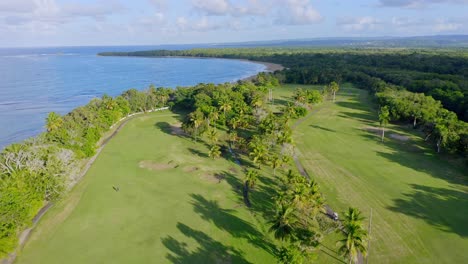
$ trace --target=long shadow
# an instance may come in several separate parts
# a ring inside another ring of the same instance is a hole
[[[360,98],[356,98],[352,101],[340,101],[336,102],[337,105],[343,107],[343,108],[347,108],[359,110],[366,112],[369,112],[370,109],[369,108],[366,104],[358,101],[359,99]]]
[[[205,263],[251,263],[245,259],[243,252],[231,246],[225,245],[213,239],[203,232],[199,231],[179,222],[176,227],[187,237],[193,239],[198,243],[198,247],[194,250],[190,249],[186,243],[177,240],[171,236],[166,237],[161,239],[164,246],[171,251],[166,257],[170,262],[178,264]]]
[[[368,140],[374,140],[380,144],[383,144],[390,149],[392,153],[382,152],[377,152],[378,155],[409,168],[426,173],[437,178],[443,179],[449,182],[464,185],[468,185],[468,179],[463,177],[462,166],[458,166],[452,165],[439,156],[431,149],[429,145],[414,140],[402,141],[386,138],[384,143],[379,143],[379,137],[373,132],[361,133],[357,132]],[[377,117],[370,107],[368,102],[358,97],[351,100],[335,103],[346,108],[361,110],[357,113],[348,111],[341,111],[339,115],[342,117],[355,119],[367,124],[374,123]]]
[[[274,213],[274,200],[278,193],[278,189],[273,187],[279,185],[275,181],[267,177],[261,176],[259,178],[259,182],[254,188],[250,190],[250,197],[252,204],[252,211],[260,213],[266,219],[270,219]]]
[[[189,152],[194,155],[196,155],[200,157],[207,158],[209,157],[208,154],[196,149],[190,148],[188,148]]]
[[[415,184],[410,185],[413,189],[411,192],[404,194],[405,198],[403,199],[394,199],[394,205],[388,208],[393,211],[421,219],[443,231],[457,234],[464,238],[468,238],[468,227],[467,223],[468,209],[468,194],[464,192],[449,189],[432,187]]]
[[[189,138],[189,136],[183,131],[181,127],[174,126],[170,124],[167,122],[157,122],[156,124],[155,122],[155,127],[159,129],[163,132],[170,135],[175,136],[177,136],[183,138]]]
[[[229,233],[234,237],[246,239],[249,243],[270,253],[273,254],[274,250],[274,245],[261,233],[257,230],[249,223],[234,215],[235,210],[229,209],[224,209],[220,207],[217,201],[213,200],[206,200],[203,196],[196,194],[190,195],[193,199],[192,203],[194,207],[194,211],[201,216],[201,218],[209,222],[213,223],[216,227]]]
[[[329,132],[338,132],[335,130],[331,129],[316,125],[310,125],[310,127],[318,129]]]
[[[374,114],[366,112],[366,113],[361,112],[355,113],[357,112],[342,112],[337,116],[344,118],[349,118],[356,119],[364,123],[368,123],[367,124],[375,122],[376,118],[376,117]]]

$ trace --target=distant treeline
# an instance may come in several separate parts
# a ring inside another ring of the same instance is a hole
[[[232,58],[237,58],[278,63],[290,69],[285,72],[285,82],[305,84],[327,84],[333,81],[346,81],[355,79],[357,75],[366,75],[383,81],[387,84],[391,84],[413,92],[423,93],[441,101],[444,108],[456,113],[460,119],[468,121],[468,50],[404,49],[336,49],[286,48],[226,48],[224,49],[199,49],[175,51],[163,50],[128,52],[110,52],[98,54],[104,56],[182,56]]]

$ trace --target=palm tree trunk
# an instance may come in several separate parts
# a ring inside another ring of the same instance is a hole
[[[382,126],[382,142],[384,142],[385,130],[384,126],[383,128]]]
[[[413,128],[416,128],[417,122],[417,118],[415,117],[414,116]]]
[[[335,98],[336,92],[333,92],[333,102],[335,102]]]

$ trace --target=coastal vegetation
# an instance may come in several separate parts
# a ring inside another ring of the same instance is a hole
[[[398,261],[409,263],[434,257],[448,263],[464,259],[462,248],[466,245],[466,177],[463,173],[468,151],[468,127],[466,121],[466,57],[462,51],[423,51],[275,49],[260,49],[201,49],[185,51],[150,51],[130,53],[106,53],[100,55],[143,56],[194,56],[250,59],[283,64],[287,69],[270,74],[261,73],[252,80],[218,85],[206,84],[172,89],[151,87],[142,91],[132,89],[116,97],[104,96],[63,116],[51,112],[46,121],[46,132],[33,139],[6,147],[0,155],[0,255],[5,256],[16,246],[19,232],[30,225],[35,214],[48,202],[57,204],[38,227],[35,239],[28,243],[18,262],[42,259],[49,263],[58,263],[63,256],[51,253],[59,248],[73,262],[105,261],[110,255],[95,251],[77,255],[76,248],[88,248],[89,241],[119,257],[127,246],[134,252],[115,261],[165,259],[175,263],[216,261],[242,263],[271,263],[274,258],[280,263],[308,263],[317,259],[326,262],[341,261],[358,262],[367,256],[390,262]],[[124,119],[136,113],[148,113],[131,121],[104,150],[90,170],[89,175],[72,190],[88,160],[98,152],[103,137]],[[372,235],[370,229],[369,209],[377,211]],[[171,113],[149,114],[152,110],[168,106]],[[70,233],[76,238],[70,247],[65,242]],[[129,244],[138,245],[145,254],[138,254]],[[431,239],[431,246],[419,242]],[[335,219],[335,211],[345,212]],[[115,247],[115,237],[123,242]],[[369,250],[370,242],[378,244]]]

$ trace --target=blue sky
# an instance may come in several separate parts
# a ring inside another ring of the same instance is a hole
[[[171,0],[5,0],[0,0],[0,46],[7,47],[33,46],[97,45],[179,44],[184,43],[213,43],[261,40],[356,36],[403,36],[449,34],[468,34],[468,0],[349,0],[343,1],[329,0]]]

